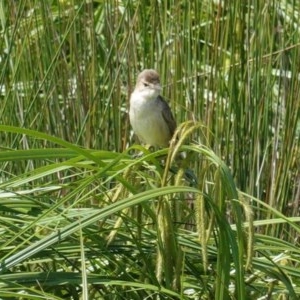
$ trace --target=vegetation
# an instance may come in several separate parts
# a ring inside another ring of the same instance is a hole
[[[300,83],[300,45],[299,2],[291,0],[255,1],[187,1],[106,0],[100,1],[28,1],[0,1],[1,41],[0,110],[0,299],[298,299],[300,295],[300,172]],[[159,71],[164,88],[163,95],[170,103],[178,124],[178,130],[168,149],[149,150],[137,142],[128,123],[128,100],[138,72],[145,68],[154,68]],[[186,158],[179,157],[184,150]]]

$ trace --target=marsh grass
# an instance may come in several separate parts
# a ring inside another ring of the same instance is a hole
[[[140,1],[28,1],[0,2],[1,39],[0,152],[0,299],[296,299],[300,294],[299,205],[300,181],[299,118],[299,19],[300,7],[297,1],[276,1],[248,3],[238,0],[230,2],[190,1]],[[164,88],[163,95],[170,103],[178,124],[178,139],[167,148],[152,152],[137,143],[128,123],[128,101],[137,73],[144,68],[155,68],[159,71]],[[188,153],[185,160],[177,160],[180,151]],[[143,156],[132,155],[141,152]]]

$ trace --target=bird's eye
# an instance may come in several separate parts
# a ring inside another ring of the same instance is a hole
[[[147,86],[148,88],[149,84],[145,82],[143,83],[146,88]]]

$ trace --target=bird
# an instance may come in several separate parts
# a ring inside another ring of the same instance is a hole
[[[153,69],[145,69],[138,75],[135,88],[130,97],[130,102],[129,115],[130,123],[134,132],[138,137],[141,142],[151,146],[168,147],[171,140],[176,129],[176,122],[169,105],[160,94],[162,89],[160,83],[160,77],[157,71]]]

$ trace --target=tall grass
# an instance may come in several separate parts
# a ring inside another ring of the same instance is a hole
[[[0,194],[0,299],[295,299],[300,296],[299,205],[300,182],[299,63],[299,19],[300,7],[297,1],[256,1],[249,3],[239,0],[231,2],[205,1],[28,1],[0,2],[1,39],[0,108],[1,173]],[[163,95],[169,102],[178,123],[178,139],[167,148],[151,152],[138,144],[128,122],[128,100],[138,72],[146,67],[159,70],[164,87]],[[177,155],[181,150],[187,153],[186,159],[179,161]],[[142,156],[131,155],[142,151]]]

